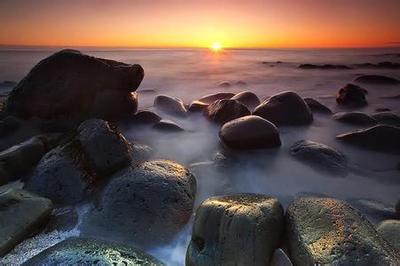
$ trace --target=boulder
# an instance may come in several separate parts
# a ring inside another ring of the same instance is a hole
[[[345,200],[353,207],[362,213],[371,223],[375,224],[388,219],[392,219],[396,218],[396,214],[395,210],[393,206],[389,206],[382,202],[375,200],[363,198],[354,198]]]
[[[391,126],[381,125],[377,125],[377,126],[342,134],[336,136],[336,138],[347,143],[367,148],[374,150],[388,152],[400,152],[400,128]]]
[[[271,260],[269,265],[272,266],[293,266],[292,262],[291,261],[284,251],[280,248],[276,249]]]
[[[368,104],[367,101],[366,97],[367,91],[364,89],[356,85],[352,84],[346,84],[344,87],[340,88],[336,96],[336,100],[339,105],[349,106],[356,107],[360,107],[364,106]]]
[[[108,122],[100,119],[90,119],[81,123],[77,129],[78,133],[77,137],[80,143],[80,147],[91,164],[91,166],[97,174],[98,177],[105,177],[126,166],[130,163],[131,159],[130,154],[131,149],[130,144],[120,132],[112,125]]]
[[[225,88],[231,87],[231,83],[228,81],[223,81],[219,83],[218,86],[218,87]]]
[[[332,114],[332,112],[329,108],[322,104],[318,101],[312,98],[304,98],[304,100],[308,106],[311,110],[313,112],[328,114]]]
[[[400,257],[386,241],[378,235],[372,224],[371,224],[358,212],[349,205],[343,201],[331,198],[304,197],[295,199],[288,207],[286,215],[288,244],[291,259],[294,265],[396,265],[400,261]]]
[[[164,265],[164,264],[152,256],[145,253],[139,249],[121,244],[99,240],[83,238],[71,237],[45,250],[24,263],[23,265],[104,265],[140,265],[153,266]]]
[[[143,111],[138,111],[133,117],[132,122],[136,125],[153,125],[159,122],[162,118],[158,115],[156,113],[149,111],[145,110]]]
[[[74,50],[62,50],[39,62],[18,84],[12,91],[7,99],[5,109],[7,113],[26,118],[34,117],[47,118],[62,118],[75,119],[79,121],[92,117],[108,119],[118,119],[129,116],[137,110],[137,99],[133,93],[142,81],[144,72],[140,65],[130,65],[115,61],[88,56]]]
[[[274,95],[255,108],[253,114],[261,117],[270,121],[278,126],[289,125],[306,125],[312,123],[313,117],[311,110],[305,102],[297,93],[289,91],[285,91]]]
[[[13,248],[20,242],[26,238],[38,232],[47,222],[51,214],[53,207],[52,202],[45,198],[40,197],[23,190],[17,189],[10,189],[0,194],[0,258]]]
[[[381,112],[379,113],[373,114],[372,117],[373,118],[380,124],[384,124],[393,126],[400,127],[400,116],[397,115],[391,112]]]
[[[191,112],[195,113],[196,112],[203,112],[207,108],[209,104],[199,101],[193,101],[189,106],[188,111]]]
[[[375,84],[386,85],[395,85],[400,84],[400,80],[394,78],[381,75],[363,75],[361,76],[356,78],[355,81],[361,83]]]
[[[184,131],[184,129],[174,122],[170,120],[163,120],[165,119],[161,120],[156,124],[152,127],[158,131],[169,133],[182,132]]]
[[[396,203],[395,208],[395,209],[399,217],[400,217],[400,200]]]
[[[6,116],[5,118],[0,121],[0,137],[8,136],[9,135],[18,128],[21,124],[21,120],[13,116]]]
[[[222,125],[223,124],[230,121],[243,116],[250,115],[251,113],[248,108],[244,105],[235,100],[225,99],[223,100],[218,100],[208,106],[204,113],[208,119],[214,122]]]
[[[200,98],[198,101],[208,104],[210,104],[218,100],[229,99],[236,95],[233,93],[225,92],[221,92],[219,93],[218,93],[206,95]]]
[[[185,106],[182,100],[178,98],[168,96],[164,95],[160,95],[155,98],[154,103],[154,107],[158,110],[168,114],[181,117],[185,117],[187,115],[187,111]]]
[[[257,95],[252,92],[248,91],[244,91],[237,94],[230,99],[235,100],[244,105],[250,110],[252,110],[261,103]]]
[[[197,210],[192,231],[192,237],[186,255],[186,266],[195,265],[199,266],[204,265],[268,265],[274,251],[279,245],[283,233],[284,213],[283,209],[278,200],[264,195],[254,194],[238,194],[236,195],[224,196],[208,198],[201,204]]]
[[[392,247],[396,249],[399,253],[400,255],[400,220],[386,220],[384,221],[383,221],[377,225],[377,231],[386,241],[392,245]]]
[[[251,115],[249,116],[245,116],[231,121],[223,125],[219,132],[219,136],[223,144],[230,148],[235,149],[254,149],[273,148],[281,146],[281,142],[278,130],[275,125],[268,121],[258,116]]]
[[[376,108],[375,111],[378,112],[388,112],[392,110],[389,108],[383,107],[379,107],[381,108]]]
[[[377,123],[376,119],[364,113],[360,112],[340,112],[333,115],[333,119],[340,122],[355,125],[365,125],[369,126],[376,125]]]
[[[108,233],[114,239],[119,239],[123,241],[133,241],[136,246],[149,247],[155,244],[160,244],[168,242],[178,233],[191,217],[196,193],[196,180],[189,170],[177,163],[165,160],[155,160],[153,161],[146,161],[117,173],[103,191],[100,209],[93,212],[91,218],[84,231],[96,235],[98,231],[96,227],[100,228],[106,237]]]
[[[299,160],[304,162],[309,165],[313,168],[317,170],[331,175],[344,176],[348,174],[347,161],[346,157],[340,152],[333,148],[323,144],[307,140],[301,140],[294,143],[290,148],[290,152],[293,157]]]

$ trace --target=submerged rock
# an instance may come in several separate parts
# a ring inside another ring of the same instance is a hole
[[[278,130],[275,125],[268,121],[258,116],[251,115],[249,116],[245,116],[231,121],[223,125],[219,132],[219,136],[223,144],[230,148],[237,149],[255,149],[272,148],[279,147],[281,144],[280,138]]]
[[[244,91],[237,94],[230,99],[235,100],[236,100],[240,103],[246,106],[250,110],[252,110],[261,103],[257,95],[252,92],[248,91]]]
[[[292,262],[296,265],[395,265],[400,261],[399,256],[388,243],[379,236],[372,225],[360,214],[350,206],[344,202],[336,199],[328,198],[305,197],[295,199],[288,207],[286,216],[287,226],[288,245]]]
[[[380,235],[389,243],[391,244],[393,248],[395,248],[400,254],[400,220],[385,220],[377,225],[377,230]]]
[[[209,104],[199,101],[193,101],[190,105],[188,109],[189,112],[202,112],[206,110]]]
[[[153,112],[144,110],[145,111],[140,111],[136,113],[133,117],[132,122],[136,125],[152,125],[157,123],[162,119],[160,116]]]
[[[97,117],[107,119],[118,119],[129,116],[137,110],[137,99],[132,92],[136,90],[143,78],[144,72],[140,65],[130,65],[115,61],[85,55],[75,50],[62,50],[39,62],[13,90],[7,99],[5,109],[7,113],[26,118],[34,117],[47,118],[61,118],[75,119],[79,121],[92,117]]]
[[[26,238],[39,231],[47,222],[52,212],[53,206],[50,200],[35,195],[23,190],[17,189],[11,189],[0,194],[0,256],[4,255],[20,242]]]
[[[208,106],[204,113],[211,120],[219,124],[223,124],[237,118],[245,116],[251,114],[248,108],[244,105],[235,100],[225,99],[223,100],[218,100]]]
[[[353,66],[357,67],[364,68],[383,69],[398,69],[400,68],[400,64],[398,63],[386,61],[384,62],[380,62],[375,64],[373,63],[368,63],[356,64]]]
[[[318,101],[312,98],[304,98],[304,100],[311,110],[313,112],[317,112],[321,113],[332,114],[332,112],[329,108],[322,104]]]
[[[305,140],[301,140],[296,142],[291,146],[290,151],[291,155],[295,157],[295,158],[308,164],[315,169],[319,171],[322,171],[328,174],[334,175],[343,176],[347,175],[348,171],[347,164],[347,160],[345,156],[340,152],[329,146],[319,143],[311,141]]]
[[[369,125],[369,126],[377,124],[377,120],[372,117],[364,113],[360,112],[341,112],[333,115],[333,119],[344,123],[356,125]]]
[[[153,156],[155,152],[153,148],[144,144],[135,143],[131,144],[131,152],[132,162],[135,163],[139,163],[139,162],[148,160]]]
[[[149,247],[155,244],[165,243],[171,240],[182,228],[188,221],[191,216],[196,192],[196,180],[189,170],[177,163],[165,160],[145,161],[133,167],[128,168],[116,174],[105,188],[102,197],[100,210],[94,213],[84,230],[90,235],[97,235],[96,227],[100,227],[105,236],[110,235],[114,239],[121,239],[121,241],[129,241],[141,247]]]
[[[342,141],[355,145],[367,148],[374,150],[388,152],[400,152],[400,128],[391,126],[382,125],[378,125],[370,128],[342,134],[336,136],[336,138]]]
[[[255,108],[253,114],[261,117],[270,121],[278,126],[285,125],[306,125],[312,123],[313,117],[311,110],[305,102],[299,95],[294,92],[286,91],[274,95],[264,102]]]
[[[192,232],[192,238],[187,251],[186,258],[186,266],[195,265],[199,266],[204,265],[268,265],[274,251],[279,245],[283,231],[284,214],[283,209],[278,200],[264,195],[254,194],[239,194],[235,195],[207,198],[197,209]]]
[[[231,83],[228,81],[223,81],[219,83],[218,86],[218,87],[225,88],[231,87]]]
[[[377,84],[386,85],[395,85],[400,84],[400,80],[394,78],[381,75],[363,75],[361,76],[356,78],[355,81],[361,83]]]
[[[160,95],[155,98],[154,103],[154,107],[163,112],[167,114],[173,115],[175,116],[184,117],[187,115],[187,111],[185,106],[182,100],[178,98],[168,96],[164,95]]]
[[[229,99],[236,95],[233,93],[225,92],[221,92],[219,93],[218,93],[206,95],[200,98],[198,101],[208,104],[210,104],[218,100]]]
[[[325,64],[320,65],[314,64],[302,64],[298,66],[298,68],[303,69],[313,69],[330,70],[346,70],[351,69],[351,67],[344,65]]]
[[[367,90],[364,89],[356,85],[352,84],[346,84],[344,87],[340,88],[336,96],[336,100],[339,105],[352,106],[356,107],[360,107],[364,106],[368,104],[366,98]]]
[[[161,120],[152,127],[158,131],[170,133],[179,132],[183,132],[184,130],[184,129],[174,122],[170,120]]]
[[[371,116],[380,124],[384,124],[393,126],[400,127],[400,116],[397,115],[391,112],[382,112],[374,114]]]
[[[164,264],[152,256],[147,254],[136,248],[115,243],[92,239],[80,238],[73,237],[65,240],[45,250],[24,263],[23,265],[136,265],[155,266],[164,265]]]

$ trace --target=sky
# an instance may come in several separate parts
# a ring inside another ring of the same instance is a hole
[[[0,0],[0,45],[87,46],[138,47],[209,47],[217,41],[224,47],[349,47],[400,46],[400,0],[219,0]]]

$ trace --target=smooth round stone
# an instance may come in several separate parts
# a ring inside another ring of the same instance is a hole
[[[356,78],[355,81],[361,83],[375,84],[386,85],[395,85],[400,84],[400,80],[391,77],[380,75],[363,75],[361,76]]]
[[[245,116],[231,121],[223,125],[219,132],[219,136],[223,144],[230,148],[235,149],[254,149],[275,148],[280,146],[281,142],[278,130],[275,125],[268,121],[258,116],[251,115],[249,116]]]
[[[207,109],[207,108],[209,104],[199,101],[193,101],[190,105],[188,109],[189,112],[194,112],[192,113],[198,112],[202,112]]]
[[[211,120],[219,124],[223,124],[237,118],[252,114],[251,113],[248,108],[244,105],[235,100],[225,99],[223,100],[218,100],[208,106],[204,113]]]
[[[383,124],[400,127],[400,116],[395,114],[391,112],[389,112],[385,111],[387,112],[382,112],[374,114],[372,116],[379,124]]]
[[[311,110],[313,112],[328,114],[331,114],[332,112],[330,109],[318,101],[312,98],[304,98],[304,100]]]
[[[199,101],[208,104],[210,104],[218,100],[228,99],[232,98],[235,94],[234,93],[226,92],[221,92],[219,93],[212,94],[206,95],[204,96],[197,100]]]
[[[340,105],[350,106],[357,107],[362,107],[368,105],[366,97],[367,91],[367,90],[356,85],[352,84],[346,84],[344,87],[340,88],[337,94],[336,99],[337,103]]]
[[[184,129],[174,122],[170,120],[163,120],[165,119],[161,120],[152,127],[158,131],[169,133],[182,132],[184,131]]]
[[[187,115],[187,111],[185,106],[182,100],[178,98],[168,96],[164,95],[160,95],[155,98],[154,103],[154,107],[163,112],[167,114],[173,115],[175,116],[184,117]]]
[[[237,94],[230,99],[235,100],[236,100],[246,106],[251,110],[252,110],[261,103],[257,95],[252,92],[248,91],[244,91]]]
[[[360,112],[341,112],[333,115],[333,119],[340,122],[349,124],[358,125],[373,125],[377,124],[377,120],[372,117],[364,113]]]
[[[136,113],[133,117],[132,121],[134,124],[143,125],[150,125],[158,123],[162,118],[158,115],[155,113],[150,111],[144,110],[145,111],[140,111]]]

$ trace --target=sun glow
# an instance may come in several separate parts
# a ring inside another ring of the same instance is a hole
[[[213,44],[212,42],[211,49],[213,52],[219,52],[222,48],[221,44],[218,42],[214,42]]]

